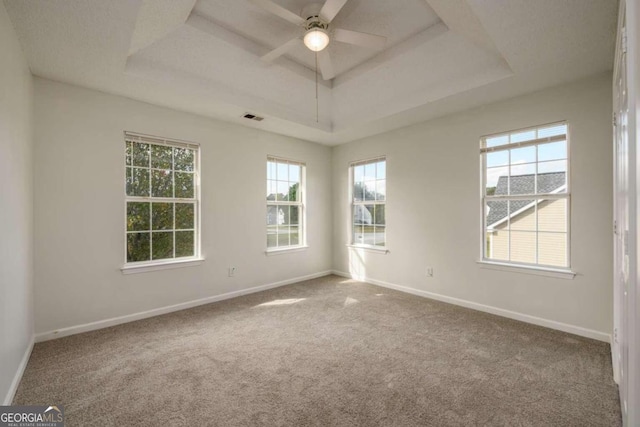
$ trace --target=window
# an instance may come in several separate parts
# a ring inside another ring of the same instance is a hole
[[[350,169],[352,188],[351,198],[352,202],[352,244],[376,247],[386,247],[386,223],[385,214],[386,192],[386,158],[378,158],[370,160],[352,163]]]
[[[198,182],[199,146],[195,144],[172,141],[138,135],[126,132],[125,136],[126,168],[126,263],[163,263],[169,260],[195,258],[199,256],[199,199]]]
[[[304,219],[304,193],[305,165],[300,162],[281,159],[273,157],[267,157],[267,183],[266,196],[267,206],[266,213],[267,235],[267,250],[273,250],[305,246]]]
[[[569,215],[570,205],[568,131],[568,125],[563,122],[529,129],[515,131],[481,138],[480,149],[483,174],[482,196],[483,222],[483,260],[559,268],[569,268]]]

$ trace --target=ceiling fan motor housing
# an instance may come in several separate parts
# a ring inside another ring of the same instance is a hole
[[[300,15],[302,18],[306,20],[305,25],[305,29],[308,30],[316,28],[327,30],[329,24],[323,21],[320,17],[320,11],[322,8],[322,3],[312,3],[304,7]]]

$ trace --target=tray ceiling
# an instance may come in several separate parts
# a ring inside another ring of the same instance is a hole
[[[35,75],[284,134],[328,144],[345,142],[484,103],[509,97],[612,69],[617,2],[613,0],[393,0],[349,0],[332,23],[334,27],[387,36],[384,48],[372,49],[332,41],[328,47],[337,77],[327,82],[319,78],[317,111],[315,56],[301,44],[272,63],[265,63],[260,56],[302,34],[303,30],[245,0],[60,0],[53,2],[4,1]],[[297,15],[309,2],[305,0],[273,0]],[[240,118],[247,111],[267,118],[260,123]]]

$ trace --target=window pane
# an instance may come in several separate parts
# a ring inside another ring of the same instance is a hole
[[[385,205],[377,205],[375,206],[374,219],[374,224],[379,225],[386,225],[385,210]]]
[[[290,223],[290,206],[285,205],[281,205],[280,207],[279,205],[279,209],[282,214],[282,225],[289,225]]]
[[[354,184],[353,195],[353,199],[356,201],[361,201],[365,200],[365,186],[364,182],[357,182]]]
[[[132,150],[133,150],[131,142],[125,142],[125,152],[126,156],[125,165],[130,166],[132,163]]]
[[[267,180],[267,184],[266,195],[266,200],[269,201],[275,201],[276,199],[276,181]]]
[[[137,143],[133,143],[133,165],[136,166],[149,167],[149,151],[150,149],[149,144]]]
[[[504,145],[508,144],[509,140],[509,139],[508,135],[503,135],[494,137],[490,138],[487,138],[485,142],[485,147],[490,148],[488,147],[492,147]]]
[[[383,179],[380,179],[376,181],[376,200],[386,200],[387,196],[387,181]]]
[[[299,207],[297,206],[290,206],[289,211],[289,215],[290,215],[289,219],[289,223],[293,225],[299,225]]]
[[[299,227],[295,226],[291,226],[290,229],[290,245],[298,245],[300,244],[299,239]]]
[[[180,172],[175,172],[175,198],[195,198],[194,178],[194,174],[190,173]]]
[[[536,190],[535,189],[535,173],[536,165],[535,164],[528,164],[516,165],[511,167],[511,175],[509,185],[510,195],[528,194],[535,194]]]
[[[272,161],[268,161],[267,164],[267,179],[270,180],[276,180],[276,163]]]
[[[567,132],[567,124],[562,124],[560,125],[556,125],[539,129],[538,130],[538,138],[543,138],[560,135],[565,135]]]
[[[294,183],[296,184],[289,183],[291,184],[288,190],[288,194],[286,200],[291,201],[299,201],[299,191],[298,193],[299,187],[299,183]]]
[[[487,250],[486,257],[489,259],[503,261],[509,261],[509,230],[502,228],[491,231],[487,229],[486,235],[488,252]]]
[[[557,200],[545,200],[540,202],[538,206],[538,230],[540,231],[567,232],[567,199],[559,199]]]
[[[501,226],[507,228],[506,220],[508,216],[509,208],[508,201],[488,201],[485,206],[485,216],[486,214],[485,223],[488,228],[498,227],[500,224],[504,224]]]
[[[278,162],[277,165],[277,180],[282,181],[288,181],[288,175],[289,177],[288,170],[288,164]]]
[[[508,183],[509,167],[498,167],[496,168],[487,168],[486,175],[486,195],[504,195],[508,194]]]
[[[290,244],[289,241],[290,230],[288,225],[278,226],[278,239],[277,239],[279,247],[283,246],[287,246]]]
[[[362,244],[364,241],[364,230],[362,225],[354,225],[353,229],[354,231],[354,235],[353,240],[355,244]]]
[[[567,161],[565,160],[558,161],[554,161],[538,163],[538,175],[537,177],[538,193],[551,193],[566,192],[566,187],[563,190],[562,187],[566,185]]]
[[[173,151],[172,147],[163,146],[155,145],[151,145],[151,167],[159,169],[172,169],[173,165],[172,152]]]
[[[492,167],[503,166],[509,164],[509,150],[503,150],[505,151],[491,152],[486,154],[487,160],[487,167]]]
[[[567,145],[566,141],[560,141],[554,143],[542,144],[538,146],[538,161],[542,161],[563,159],[567,159]]]
[[[173,203],[152,203],[152,230],[169,230],[173,228]]]
[[[385,246],[386,244],[386,238],[385,233],[386,227],[384,226],[376,226],[375,229],[375,245],[378,246]]]
[[[375,205],[365,205],[365,209],[363,209],[363,238],[364,244],[369,245],[375,245],[375,229],[374,225],[375,217]]]
[[[359,204],[353,206],[353,223],[356,224],[363,224],[364,222],[364,213],[366,210],[364,206]]]
[[[275,225],[271,225],[267,227],[267,247],[269,248],[273,247],[277,247],[277,226]]]
[[[194,231],[176,231],[175,236],[175,257],[187,257],[194,256],[195,252],[194,241]]]
[[[381,161],[376,164],[376,178],[379,180],[383,179],[382,180],[386,179],[386,161]]]
[[[175,229],[195,229],[195,213],[194,204],[190,203],[175,203]]]
[[[133,189],[133,172],[132,168],[126,166],[125,171],[125,179],[126,187],[125,191],[126,195],[132,195]]]
[[[372,201],[376,200],[375,181],[367,180],[369,181],[365,181],[365,200],[368,201]]]
[[[173,176],[171,170],[152,170],[152,197],[164,197],[169,198],[173,197]]]
[[[510,162],[512,165],[526,163],[534,163],[536,160],[536,146],[531,146],[529,147],[524,147],[510,150],[511,152],[511,158]]]
[[[564,233],[552,233],[538,232],[538,264],[562,267],[567,267],[568,265],[566,257],[567,239],[567,235]]]
[[[510,138],[510,142],[513,143],[522,142],[536,139],[536,131],[534,130],[529,130],[531,131],[527,131],[515,133],[511,134]]]
[[[146,261],[150,259],[150,233],[127,233],[127,262],[133,262]]]
[[[284,215],[281,211],[278,206],[274,205],[268,205],[267,208],[267,225],[276,225],[284,223]]]
[[[287,182],[277,181],[277,194],[276,196],[278,201],[286,201],[288,197],[289,187],[289,183]]]
[[[363,182],[364,180],[364,165],[354,166],[354,183]]]
[[[289,167],[289,181],[292,182],[299,182],[300,180],[300,165],[294,164],[290,164]]]
[[[511,257],[509,261],[521,263],[536,263],[536,232],[518,231],[511,230],[510,235],[510,243]]]
[[[182,171],[195,171],[195,151],[190,149],[182,148],[174,148],[174,169]]]
[[[136,168],[132,168],[132,174],[131,181],[128,185],[128,196],[149,197],[149,169]]]
[[[374,163],[369,163],[364,165],[364,180],[375,180],[376,178],[376,164]]]
[[[150,204],[145,202],[127,202],[127,231],[146,231],[150,230]]]
[[[152,260],[161,259],[173,258],[173,232],[169,231],[170,232],[152,232]]]
[[[518,200],[509,202],[509,213],[510,227],[511,231],[517,230],[526,231],[536,231],[536,211],[535,200]]]

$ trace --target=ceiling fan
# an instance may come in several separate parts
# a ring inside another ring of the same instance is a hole
[[[328,51],[324,50],[332,40],[345,43],[371,48],[382,48],[386,42],[386,37],[338,28],[330,28],[331,22],[344,6],[348,0],[326,0],[325,4],[317,3],[312,3],[303,8],[302,12],[298,15],[270,0],[249,0],[254,4],[296,25],[303,27],[305,31],[304,36],[295,38],[266,54],[261,59],[268,62],[273,61],[293,48],[302,41],[306,47],[317,54],[317,61],[324,80],[329,80],[335,77],[332,61]]]

